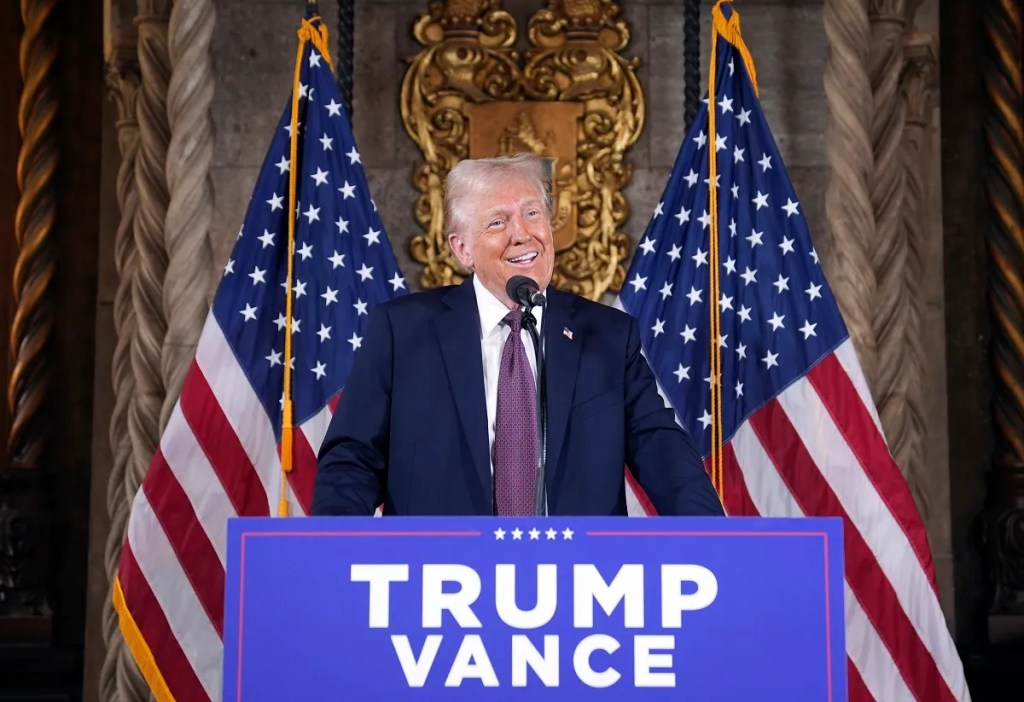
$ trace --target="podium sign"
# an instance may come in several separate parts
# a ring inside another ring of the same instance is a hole
[[[846,701],[846,659],[844,646],[842,524],[836,519],[656,518],[407,518],[234,519],[230,521],[224,633],[224,700],[417,700],[435,702],[471,700],[625,700]]]

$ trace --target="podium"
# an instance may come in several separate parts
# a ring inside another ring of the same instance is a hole
[[[842,523],[840,519],[391,517],[383,518],[234,519],[230,521],[224,628],[224,701],[303,700],[469,701],[640,700],[843,702],[847,699],[844,635]]]

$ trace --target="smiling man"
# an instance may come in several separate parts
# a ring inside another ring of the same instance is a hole
[[[636,321],[624,313],[550,287],[554,258],[546,175],[541,159],[528,153],[509,157],[461,161],[450,171],[445,188],[446,235],[454,256],[472,274],[463,284],[406,296],[378,306],[371,316],[342,399],[320,450],[313,513],[369,515],[382,503],[386,515],[463,514],[533,515],[538,463],[536,361],[529,333],[522,326],[522,310],[506,291],[508,281],[519,274],[533,279],[546,297],[546,306],[534,308],[545,350],[548,423],[545,481],[545,510],[552,515],[626,515],[624,466],[631,470],[661,515],[718,515],[723,510],[694,444],[658,394],[654,376],[642,354]]]

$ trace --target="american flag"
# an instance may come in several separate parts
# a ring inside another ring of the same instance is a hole
[[[906,485],[889,452],[857,356],[813,246],[804,215],[758,101],[735,15],[716,19],[732,29],[718,40],[714,98],[717,134],[710,134],[707,98],[684,141],[666,187],[637,250],[620,297],[621,305],[639,320],[644,351],[681,424],[691,432],[707,458],[711,450],[710,304],[718,304],[720,326],[724,503],[729,514],[751,516],[841,516],[844,520],[846,631],[850,701],[969,700],[962,667],[939,604],[925,528]],[[717,301],[710,299],[709,148],[717,155],[720,289]]]
[[[196,355],[144,481],[134,501],[115,586],[115,605],[127,643],[158,699],[215,700],[221,696],[222,626],[227,520],[232,517],[276,515],[282,489],[279,450],[281,438],[289,214],[296,218],[294,251],[292,393],[295,422],[294,468],[288,476],[287,495],[292,515],[306,514],[311,503],[318,450],[359,345],[368,314],[374,306],[407,290],[370,195],[361,162],[325,52],[326,41],[306,42],[300,59],[297,163],[290,163],[291,98],[276,129],[199,342]],[[289,173],[294,167],[297,179],[295,208],[289,207]],[[302,24],[307,37],[314,37],[319,20]]]

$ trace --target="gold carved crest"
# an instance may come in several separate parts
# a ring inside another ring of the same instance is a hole
[[[523,55],[515,49],[516,20],[501,8],[501,0],[448,0],[432,3],[429,13],[418,17],[413,35],[424,48],[412,58],[402,85],[401,108],[405,129],[423,152],[424,160],[415,170],[414,183],[420,192],[414,213],[423,230],[411,240],[411,256],[425,266],[420,280],[425,289],[460,282],[466,274],[450,252],[443,234],[442,186],[447,173],[459,160],[529,151],[543,156],[550,170],[556,264],[552,283],[557,287],[595,300],[608,291],[617,292],[624,281],[628,239],[620,229],[628,214],[628,206],[621,191],[633,173],[623,156],[644,128],[644,99],[635,71],[639,61],[619,55],[629,42],[629,31],[617,16],[620,8],[609,0],[552,0],[528,20],[529,49]]]

